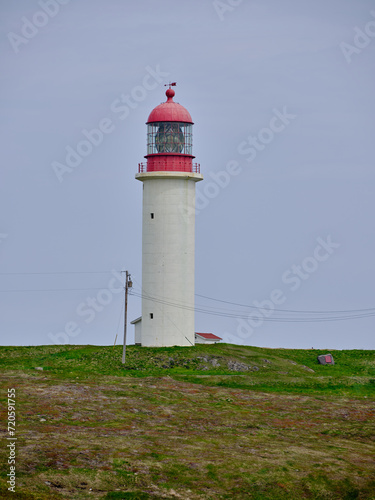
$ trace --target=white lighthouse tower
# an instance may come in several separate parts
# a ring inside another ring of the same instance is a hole
[[[193,164],[192,145],[192,120],[188,111],[173,100],[175,93],[170,84],[166,92],[167,101],[154,108],[147,119],[147,163],[140,163],[136,179],[143,182],[142,276],[142,317],[132,322],[135,326],[135,343],[144,346],[194,346],[194,278],[195,256],[195,183],[203,179],[199,164]]]

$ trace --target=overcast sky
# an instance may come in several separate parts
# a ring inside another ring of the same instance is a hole
[[[2,345],[67,344],[106,344],[121,343],[123,295],[118,272],[127,268],[134,278],[134,295],[129,297],[129,321],[141,315],[141,230],[142,184],[133,178],[146,152],[146,120],[151,110],[165,99],[165,82],[177,81],[175,100],[188,108],[195,124],[193,150],[205,179],[197,185],[196,244],[196,308],[196,331],[216,333],[228,342],[269,347],[346,349],[351,348],[375,349],[374,284],[375,280],[374,111],[375,1],[365,0],[186,0],[180,1],[64,0],[3,0],[0,4],[1,95],[0,272],[0,331]],[[129,326],[129,344],[134,341],[134,329]]]

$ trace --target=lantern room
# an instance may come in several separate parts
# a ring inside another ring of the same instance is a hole
[[[200,166],[192,161],[194,157],[192,154],[192,119],[188,111],[181,105],[173,100],[175,93],[171,86],[166,91],[167,101],[155,107],[150,114],[147,121],[147,154],[145,157],[148,162],[139,164],[139,172],[166,171],[177,172],[175,171],[200,173]]]

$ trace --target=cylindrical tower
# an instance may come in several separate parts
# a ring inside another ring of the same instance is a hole
[[[140,324],[136,325],[136,341],[144,346],[194,346],[194,284],[195,238],[195,183],[203,179],[198,164],[193,163],[192,146],[192,120],[188,110],[172,100],[176,92],[170,87],[166,92],[167,101],[154,108],[147,119],[147,163],[141,163],[135,178],[143,182],[142,274],[142,316]]]

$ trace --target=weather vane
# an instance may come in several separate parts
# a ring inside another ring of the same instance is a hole
[[[164,86],[169,86],[170,89],[172,86],[176,86],[178,84],[175,82],[171,82],[168,84],[164,84]]]

